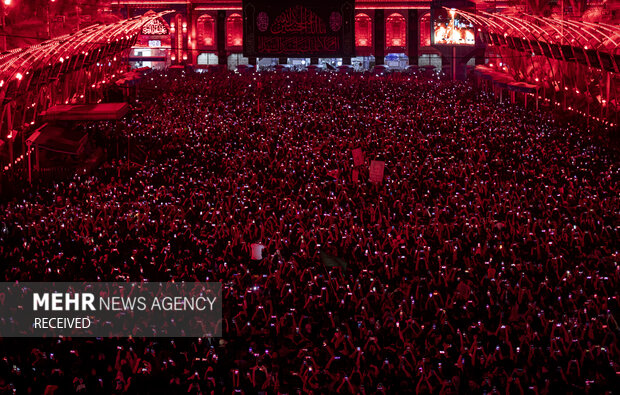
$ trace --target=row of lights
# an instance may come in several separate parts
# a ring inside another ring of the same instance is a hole
[[[176,29],[176,26],[174,22],[173,21],[170,25],[170,29],[172,33],[175,33]],[[185,33],[187,32],[187,22],[183,22],[182,25],[182,32]]]
[[[578,88],[574,88],[575,93],[577,94],[581,94],[580,90]],[[602,98],[601,102],[604,106],[606,104],[606,100]],[[539,82],[540,80],[537,76],[535,79],[535,82]],[[565,86],[564,88],[566,92],[567,90],[568,92],[569,88]],[[493,63],[490,63],[489,65],[490,67],[494,67]],[[503,64],[501,61],[499,64],[500,68]],[[508,66],[504,66],[504,70],[506,70],[506,67]]]
[[[4,171],[6,172],[17,166],[23,159],[24,161],[24,154],[23,154],[16,158],[16,160],[12,163],[10,163],[4,166]],[[32,153],[34,149],[35,148],[30,148],[30,150],[25,154],[27,155]]]
[[[572,112],[576,112],[583,116],[588,117],[592,119],[610,126],[610,127],[614,127],[614,123],[612,123],[604,119],[590,115],[576,109],[574,109],[569,105],[568,110]],[[607,101],[603,98],[600,103],[604,106],[606,106]],[[540,95],[539,98],[547,102],[551,102],[548,98],[544,98]],[[581,93],[578,88],[574,88],[576,95]],[[489,63],[489,67],[494,67],[494,63]],[[539,82],[539,78],[537,76],[534,81]],[[561,104],[556,102],[555,105],[559,107]],[[499,67],[503,66],[502,62],[499,62]],[[565,91],[569,91],[569,88],[565,86]]]
[[[577,108],[572,108],[572,106],[570,106],[565,109],[571,112],[575,112],[583,116],[602,123],[607,125],[611,127],[615,127],[615,124],[603,118],[592,116],[594,115],[589,115],[582,111],[575,109]],[[543,98],[539,96],[539,98],[543,99],[545,101],[551,103],[550,99],[546,98]],[[553,103],[556,107],[560,107],[561,105],[560,103],[556,102],[554,103]]]

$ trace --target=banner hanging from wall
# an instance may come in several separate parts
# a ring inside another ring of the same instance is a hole
[[[294,1],[282,0],[243,0],[244,36],[244,56],[249,57],[349,57],[354,56],[354,2],[350,0],[298,0]]]

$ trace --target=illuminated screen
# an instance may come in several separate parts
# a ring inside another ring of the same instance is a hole
[[[161,47],[161,40],[149,40],[148,43],[149,47]]]
[[[434,44],[457,45],[475,45],[475,30],[473,24],[463,17],[457,12],[452,10],[439,9],[435,11],[435,17],[432,25],[433,27],[433,33],[432,35]]]

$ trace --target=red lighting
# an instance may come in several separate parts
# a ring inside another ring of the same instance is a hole
[[[199,17],[197,21],[197,38],[198,43],[202,43],[206,46],[213,46],[215,41],[215,19],[210,15],[206,14]]]
[[[234,47],[241,46],[243,41],[243,22],[242,18],[240,14],[234,13],[227,18],[226,25],[227,46]]]
[[[406,41],[406,25],[405,18],[401,14],[395,13],[389,16],[386,20],[386,47],[397,47],[404,46]]]
[[[361,47],[370,47],[372,39],[372,20],[367,14],[361,13],[355,16],[355,28],[356,42],[356,46]]]

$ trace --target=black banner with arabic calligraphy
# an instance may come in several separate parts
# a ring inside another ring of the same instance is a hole
[[[299,0],[295,1],[277,0],[243,0],[244,31],[244,56],[251,57],[347,57],[354,56],[354,0]]]

